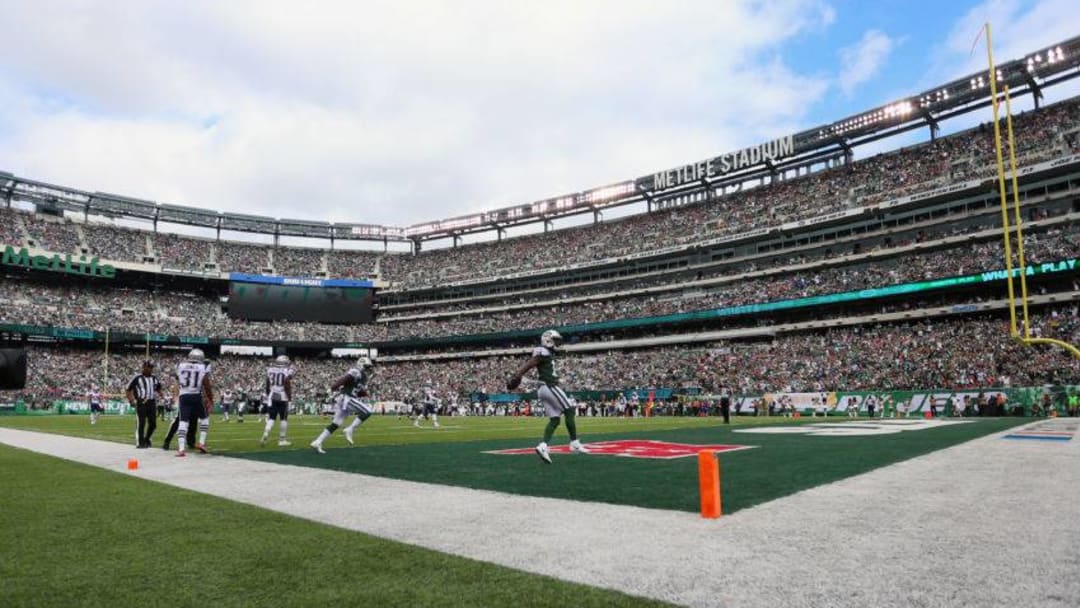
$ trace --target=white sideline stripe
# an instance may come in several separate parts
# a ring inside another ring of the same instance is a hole
[[[118,443],[0,428],[1,443],[125,473],[127,458],[138,458],[141,466],[132,475],[382,537],[567,580],[693,606],[771,607],[776,606],[1075,606],[1080,604],[1080,577],[1071,575],[1080,555],[1080,442],[1008,442],[998,438],[1013,429],[783,498],[710,522],[689,513],[511,495],[240,459],[196,455],[180,460],[159,449],[138,450]],[[419,504],[438,505],[438,513],[414,507]],[[530,522],[529,514],[558,514]]]

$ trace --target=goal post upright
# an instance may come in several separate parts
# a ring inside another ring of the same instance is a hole
[[[1007,134],[1008,141],[1014,216],[1014,223],[1016,238],[1017,261],[1019,266],[1020,292],[1022,311],[1023,334],[1022,338],[1025,342],[1030,340],[1029,310],[1028,293],[1026,281],[1026,272],[1027,268],[1024,251],[1021,206],[1019,196],[1015,141],[1011,108],[1010,88],[1006,84],[1003,88],[1005,102]]]
[[[985,28],[993,113],[995,149],[998,166],[998,180],[1002,217],[1002,224],[1010,316],[1010,336],[1026,345],[1045,344],[1059,346],[1080,360],[1080,348],[1068,342],[1052,338],[1038,337],[1031,337],[1029,317],[1029,297],[1026,282],[1026,261],[1023,248],[1022,217],[1020,207],[1014,131],[1012,121],[1010,90],[1007,85],[1003,87],[1006,110],[1006,119],[1013,200],[1013,209],[1017,248],[1024,333],[1020,335],[1017,325],[1016,298],[1013,280],[1011,237],[1012,230],[1009,221],[1003,154],[999,115],[999,106],[996,83],[997,74],[993,61],[990,22],[986,22]]]
[[[993,122],[994,142],[998,172],[998,181],[1000,202],[1002,218],[1002,231],[1004,246],[1006,273],[1010,318],[1010,336],[1017,338],[1019,334],[1017,326],[1015,294],[1013,278],[1012,254],[1010,240],[1010,225],[1008,215],[1001,133],[999,121],[999,106],[997,90],[997,77],[995,65],[993,60],[991,30],[990,23],[986,21],[985,28],[988,63],[988,75],[991,94]]]

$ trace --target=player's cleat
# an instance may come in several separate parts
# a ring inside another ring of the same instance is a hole
[[[266,434],[263,434],[260,441],[260,446],[265,447],[266,443],[267,443],[268,437]]]
[[[176,457],[186,457],[186,453],[183,451],[179,451],[176,453]]]
[[[207,454],[210,452],[209,451],[208,447],[204,444],[198,444],[195,446],[198,451],[203,454]]]
[[[321,444],[316,441],[310,444],[310,445],[316,452],[320,454],[324,454],[326,453]]]
[[[420,428],[420,424],[419,420],[415,420],[413,425],[414,427],[419,428]]]
[[[441,425],[437,422],[434,422],[433,424],[434,428],[439,428],[440,426]]]
[[[571,453],[575,453],[588,454],[589,450],[577,440],[573,440],[570,444],[569,448]]]
[[[287,447],[293,445],[289,441],[282,439],[277,442],[278,447]]]
[[[343,432],[345,440],[351,445],[355,445],[353,435],[354,435],[353,431],[350,427],[346,427]]]
[[[552,463],[548,448],[545,444],[539,444],[535,449],[536,452],[543,461],[548,464]]]

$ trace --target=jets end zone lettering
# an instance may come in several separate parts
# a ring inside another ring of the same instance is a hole
[[[737,430],[733,432],[760,434],[799,434],[813,436],[862,436],[892,434],[900,433],[906,431],[919,431],[959,424],[968,424],[976,422],[971,420],[884,420],[877,422],[834,423],[809,424],[796,426],[761,427]]]
[[[749,449],[757,446],[737,445],[697,445],[648,440],[618,440],[584,444],[592,455],[607,455],[649,459],[674,459],[695,456],[701,451],[711,451],[717,453]],[[491,451],[484,453],[503,455],[534,455],[534,448],[525,448]],[[569,445],[561,445],[550,447],[551,454],[569,454]]]
[[[114,266],[100,263],[99,257],[93,257],[89,259],[84,255],[74,257],[70,254],[31,255],[28,248],[24,247],[18,250],[8,244],[4,249],[1,261],[3,265],[18,266],[29,269],[51,271],[84,276],[95,276],[105,278],[115,278],[116,270]]]

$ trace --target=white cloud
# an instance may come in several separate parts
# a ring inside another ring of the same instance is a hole
[[[1043,0],[1036,2],[1022,2],[1018,0],[990,0],[975,6],[956,22],[943,42],[935,51],[934,78],[945,80],[987,69],[986,40],[982,31],[985,23],[990,21],[995,61],[1002,61],[1021,58],[1024,54],[1077,35],[1077,18],[1080,14],[1073,0]],[[978,43],[972,47],[978,37]]]
[[[1077,11],[1075,2],[1068,0],[1040,0],[1035,2],[1014,0],[989,0],[973,7],[953,24],[945,38],[931,50],[931,67],[921,85],[928,87],[979,72],[985,73],[988,68],[984,24],[990,21],[995,63],[1024,58],[1026,54],[1075,36]],[[988,108],[952,119],[944,125],[944,133],[950,133],[992,120],[992,111]],[[1043,90],[1044,94],[1042,105],[1080,95],[1080,81],[1074,79]],[[1030,110],[1034,104],[1030,94],[1012,98],[1012,108],[1015,113]]]
[[[895,46],[895,41],[886,34],[876,29],[872,29],[865,32],[861,39],[853,45],[840,50],[841,68],[837,81],[843,94],[850,97],[860,85],[870,80],[877,75],[888,60]]]
[[[5,24],[5,51],[0,56],[0,170],[87,189],[110,191],[166,202],[278,216],[404,224],[523,202],[630,178],[765,139],[798,124],[827,88],[818,79],[793,73],[774,51],[786,39],[828,26],[836,15],[822,0],[654,3],[646,0],[595,2],[348,2],[298,5],[294,2],[0,2]]]

